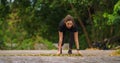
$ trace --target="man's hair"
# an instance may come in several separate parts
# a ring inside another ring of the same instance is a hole
[[[71,15],[67,15],[64,19],[64,22],[70,21],[74,21],[73,17]]]
[[[66,23],[68,21],[72,21],[73,23],[73,27],[75,24],[74,19],[71,15],[67,15],[64,19],[64,23]]]

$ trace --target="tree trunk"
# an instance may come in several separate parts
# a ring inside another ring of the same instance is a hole
[[[110,38],[113,34],[113,28],[114,30],[113,24],[110,29]]]
[[[92,20],[92,17],[90,9],[91,9],[89,5],[87,8],[87,9],[89,17],[91,28],[91,35],[92,33],[91,37],[92,35],[91,40],[96,41],[96,37],[95,34],[96,36],[95,32],[96,33],[94,28],[94,24]]]
[[[75,14],[76,15],[81,26],[85,35],[87,42],[90,48],[91,46],[92,48],[91,42],[89,38],[88,34],[84,25],[82,21],[81,20],[81,19],[78,15],[72,3],[70,3],[72,9]]]
[[[90,7],[87,8],[89,16],[90,24],[93,25],[92,18],[91,12],[90,11]]]

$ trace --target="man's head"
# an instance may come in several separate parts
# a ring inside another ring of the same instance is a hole
[[[65,24],[68,29],[69,29],[73,26],[73,22],[70,20],[71,21],[66,21]]]
[[[74,27],[74,20],[72,16],[71,15],[67,15],[64,19],[64,22],[67,28],[70,29],[73,25]]]

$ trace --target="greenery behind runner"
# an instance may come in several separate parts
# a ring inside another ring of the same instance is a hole
[[[58,43],[58,25],[61,20],[68,14],[72,15],[74,18],[77,24],[79,29],[79,33],[80,49],[85,49],[91,47],[97,47],[101,49],[114,49],[119,46],[120,46],[120,0],[0,0],[0,49],[11,49],[9,50],[17,49],[22,49],[20,50],[29,49],[35,49],[36,44],[43,44],[45,48],[42,49],[56,49],[53,45],[53,43]]]

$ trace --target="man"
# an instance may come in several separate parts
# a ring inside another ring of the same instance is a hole
[[[68,54],[72,54],[72,47],[75,40],[76,47],[77,49],[77,53],[80,54],[79,47],[78,34],[78,30],[73,18],[71,15],[67,15],[60,23],[58,29],[59,37],[58,50],[57,54],[62,54],[62,47],[64,44],[65,39],[65,35],[66,31],[68,31],[70,35],[69,38],[70,39],[69,43],[69,47]]]

